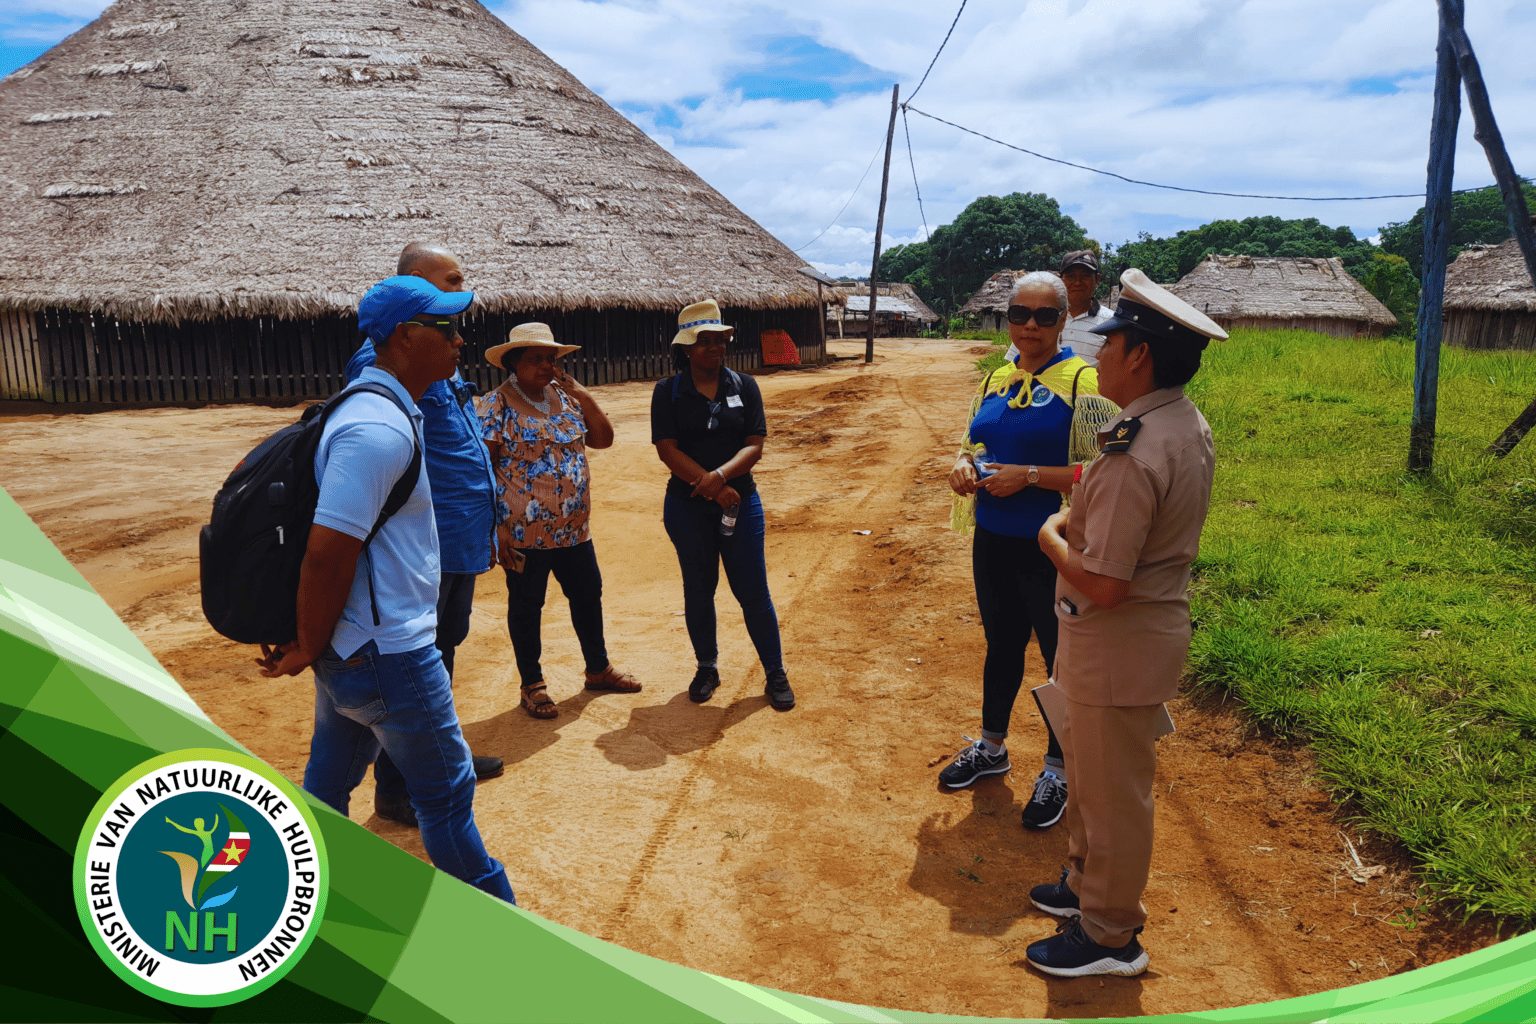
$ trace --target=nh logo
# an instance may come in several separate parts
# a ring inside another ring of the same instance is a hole
[[[197,910],[187,913],[185,923],[175,911],[166,911],[165,951],[172,952],[176,951],[178,940],[188,952],[198,952],[199,916]],[[225,943],[225,952],[233,954],[237,947],[237,913],[231,912],[226,915],[226,923],[222,928],[216,925],[214,911],[203,911],[202,916],[203,952],[213,952],[216,936],[223,936]]]

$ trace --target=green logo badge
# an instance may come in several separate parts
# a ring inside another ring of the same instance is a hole
[[[219,1006],[249,998],[278,981],[301,957],[319,928],[329,886],[322,836],[301,794],[285,779],[254,758],[227,751],[194,748],[153,758],[128,772],[108,789],[87,819],[77,846],[74,867],[75,898],[84,929],[102,959],[126,982],[154,998],[186,1006]]]

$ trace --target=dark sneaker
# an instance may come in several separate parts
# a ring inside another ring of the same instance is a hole
[[[939,778],[942,784],[950,788],[961,788],[969,785],[982,776],[1007,772],[1012,768],[1005,748],[995,755],[988,754],[982,741],[972,740],[971,745],[961,750],[941,772]]]
[[[1066,918],[1077,917],[1081,912],[1077,895],[1071,891],[1067,884],[1068,870],[1064,868],[1058,883],[1043,884],[1032,887],[1029,894],[1030,901],[1036,908],[1058,917]]]
[[[795,697],[788,680],[786,672],[781,668],[770,672],[767,676],[765,688],[765,695],[774,709],[780,711],[787,711],[795,707]]]
[[[1051,769],[1047,768],[1042,770],[1035,780],[1032,797],[1023,809],[1021,818],[1023,827],[1033,829],[1045,829],[1057,823],[1063,815],[1068,798],[1066,782]]]
[[[472,755],[473,770],[477,780],[485,780],[501,776],[504,771],[504,761],[500,758],[487,755]]]
[[[720,684],[720,678],[717,668],[699,668],[689,686],[688,693],[689,699],[696,703],[703,703],[708,701]]]
[[[1097,975],[1135,976],[1144,972],[1148,965],[1148,955],[1135,936],[1124,946],[1117,948],[1102,946],[1092,941],[1083,930],[1080,918],[1073,918],[1060,924],[1056,935],[1029,945],[1026,954],[1028,962],[1042,972],[1058,977],[1077,977]]]
[[[397,798],[376,798],[375,811],[378,817],[412,828],[419,827],[415,811],[408,798],[403,795]]]

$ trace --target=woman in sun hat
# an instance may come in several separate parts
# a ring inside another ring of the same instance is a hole
[[[584,654],[587,690],[631,693],[640,691],[642,684],[611,666],[606,649],[601,602],[602,582],[589,529],[590,510],[587,448],[604,449],[613,445],[614,429],[592,394],[561,367],[558,360],[580,346],[558,344],[545,323],[524,323],[510,330],[507,342],[489,348],[484,355],[492,365],[509,371],[505,383],[479,401],[479,411],[496,478],[498,559],[506,573],[508,593],[508,628],[521,681],[521,705],[532,718],[557,718],[558,708],[548,694],[541,666],[541,615],[549,576],[553,574],[568,599],[572,623]]]
[[[735,329],[723,323],[717,302],[707,299],[682,309],[671,348],[678,373],[657,383],[651,407],[652,442],[671,473],[664,501],[664,525],[678,555],[683,579],[685,620],[698,665],[689,687],[689,698],[698,704],[708,700],[720,683],[714,600],[721,564],[744,615],[745,623],[765,673],[765,694],[775,710],[788,711],[796,702],[784,668],[778,622],[768,586],[764,550],[764,512],[751,471],[761,457],[767,428],[762,398],[756,381],[725,366],[725,351]]]

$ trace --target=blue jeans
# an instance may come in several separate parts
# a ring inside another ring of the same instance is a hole
[[[454,653],[468,636],[476,576],[469,573],[444,573],[441,577],[437,609],[437,625],[435,645],[441,655],[444,666],[451,680],[454,668]],[[376,799],[386,803],[403,801],[406,797],[405,780],[387,752],[381,750],[375,765]]]
[[[428,855],[436,867],[503,900],[516,903],[503,866],[487,853],[472,813],[475,782],[470,753],[460,728],[448,677],[438,650],[431,646],[404,653],[382,655],[371,641],[345,661],[329,649],[314,664],[317,694],[314,732],[303,788],[345,816],[348,812],[349,797],[382,747],[402,772]]]
[[[677,553],[682,573],[686,626],[698,662],[713,665],[718,655],[714,599],[722,563],[731,589],[741,607],[746,627],[766,673],[784,667],[778,623],[768,586],[764,550],[765,519],[761,499],[755,491],[740,503],[734,535],[727,537],[719,535],[721,509],[715,503],[668,493],[664,502],[664,525]]]
[[[567,599],[572,625],[579,641],[587,675],[598,675],[608,667],[609,661],[605,641],[602,607],[602,581],[593,543],[589,540],[569,548],[523,549],[524,563],[521,573],[506,569],[508,604],[507,624],[522,685],[529,686],[544,680],[541,664],[541,620],[549,575],[554,575]]]

